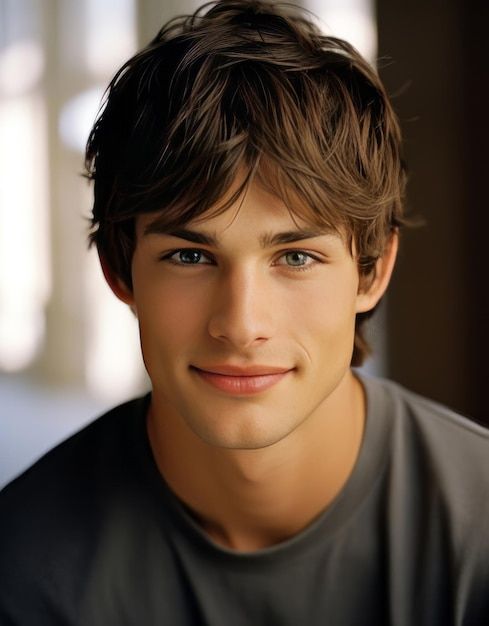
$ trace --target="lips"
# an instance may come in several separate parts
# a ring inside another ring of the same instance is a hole
[[[201,380],[215,388],[228,394],[235,395],[249,395],[258,393],[266,390],[278,383],[293,370],[268,366],[256,366],[245,368],[225,365],[227,366],[212,366],[214,371],[210,371],[198,368],[192,366],[192,370],[196,372]]]
[[[213,365],[211,366],[206,366],[195,368],[205,372],[231,376],[258,376],[276,374],[281,374],[291,370],[288,368],[265,365],[257,365],[245,367],[230,365]]]

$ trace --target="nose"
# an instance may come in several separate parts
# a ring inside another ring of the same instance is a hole
[[[211,296],[213,300],[208,326],[208,332],[214,338],[227,343],[238,349],[243,349],[249,347],[258,342],[264,342],[272,336],[272,318],[274,305],[270,291],[264,284],[264,276],[260,277],[257,271],[250,268],[240,268],[221,277]]]

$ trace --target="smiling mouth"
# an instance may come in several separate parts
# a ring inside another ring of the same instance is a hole
[[[233,374],[212,372],[204,370],[191,366],[191,370],[195,371],[201,380],[217,389],[233,395],[251,395],[265,391],[279,382],[289,374],[293,370],[286,370],[273,373],[237,375]]]

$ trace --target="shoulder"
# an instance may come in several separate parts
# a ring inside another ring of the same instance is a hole
[[[371,410],[377,414],[373,417],[384,421],[390,433],[390,443],[392,462],[397,464],[406,463],[406,472],[422,465],[425,477],[435,479],[439,487],[463,503],[476,487],[480,495],[489,495],[489,429],[471,419],[456,412],[445,406],[406,389],[397,383],[384,379],[364,378]],[[468,485],[473,486],[467,491]]]
[[[423,397],[406,389],[394,382],[382,379],[364,378],[371,409],[377,414],[371,418],[381,420],[389,434],[387,438],[388,446],[389,497],[393,508],[407,518],[417,514],[426,530],[431,522],[441,525],[451,537],[459,558],[473,558],[480,563],[482,558],[489,562],[489,502],[489,429],[478,423],[438,403]]]
[[[50,540],[63,540],[61,530],[69,529],[73,532],[95,514],[102,500],[114,486],[122,482],[130,462],[132,434],[146,398],[139,398],[114,408],[91,423],[52,449],[24,472],[0,491],[0,551],[4,555],[16,550],[21,546],[30,547],[37,552],[42,552],[44,546],[48,546]]]
[[[137,432],[141,429],[147,398],[139,398],[114,408],[52,449],[0,492],[0,621],[7,616],[15,623],[49,623],[53,614],[68,616],[77,602],[77,596],[90,578],[90,561],[97,553],[97,546],[107,520],[107,510],[114,510],[114,504],[122,499],[121,494],[138,493],[138,485],[133,477],[137,454]]]
[[[388,434],[386,440],[388,449],[387,476],[385,498],[387,515],[395,545],[393,551],[403,550],[398,546],[408,546],[408,553],[404,554],[404,564],[411,560],[410,549],[416,560],[416,576],[420,579],[423,563],[428,563],[428,574],[438,567],[440,580],[448,576],[454,602],[465,616],[488,615],[487,590],[489,581],[489,429],[446,407],[412,392],[393,382],[381,379],[362,378],[365,384],[372,419],[379,419]],[[481,623],[476,616],[470,623]]]
[[[82,482],[88,482],[97,472],[101,464],[106,465],[108,460],[115,460],[126,452],[125,448],[132,435],[137,420],[141,418],[148,397],[143,397],[132,400],[113,408],[53,448],[0,491],[0,511],[22,496],[29,495],[33,497],[41,490],[46,497],[55,487],[68,483],[73,479]]]
[[[469,530],[471,521],[485,519],[489,526],[489,429],[445,406],[416,394],[391,381],[364,377],[363,381],[367,392],[369,418],[380,422],[387,433],[388,463],[391,480],[411,493],[417,493],[419,498],[438,499],[446,511],[460,519]]]
[[[368,394],[378,411],[383,411],[389,420],[394,431],[402,432],[404,441],[410,440],[414,443],[423,443],[427,450],[435,455],[439,454],[444,458],[451,452],[458,451],[458,459],[462,460],[465,454],[472,456],[475,464],[479,461],[489,470],[489,428],[441,404],[417,394],[390,380],[377,378],[362,378],[368,390]]]

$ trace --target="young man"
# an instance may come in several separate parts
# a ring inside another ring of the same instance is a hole
[[[346,42],[321,35],[300,11],[261,1],[225,0],[165,26],[152,43],[124,65],[110,84],[106,105],[90,136],[86,162],[95,193],[92,234],[109,287],[138,317],[144,359],[152,384],[152,393],[112,410],[53,450],[4,490],[0,502],[0,623],[7,625],[242,625],[481,626],[489,623],[489,431],[390,382],[360,376],[351,366],[360,365],[367,351],[361,327],[384,294],[395,263],[404,183],[398,123],[377,75]]]

